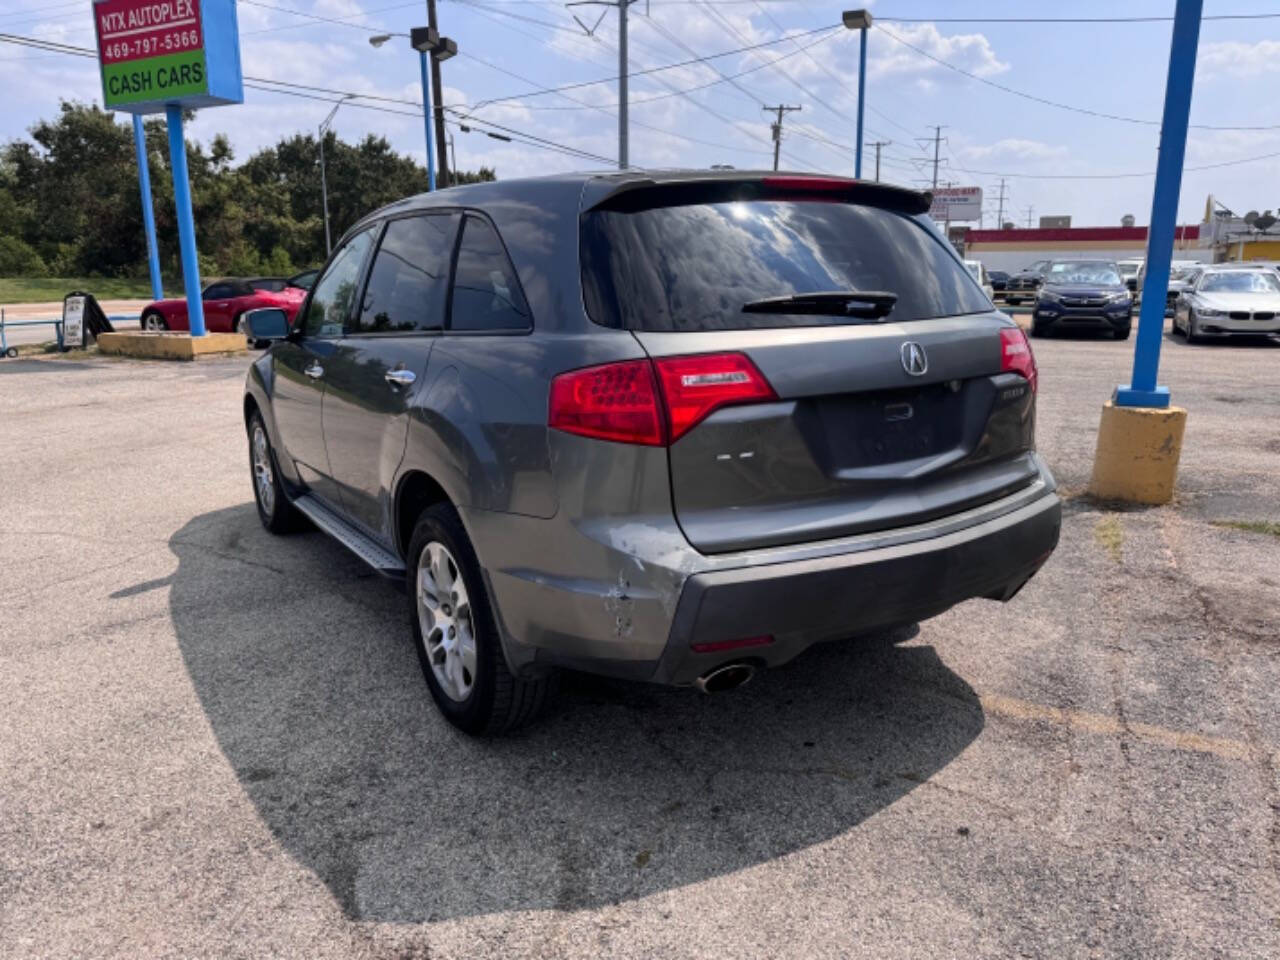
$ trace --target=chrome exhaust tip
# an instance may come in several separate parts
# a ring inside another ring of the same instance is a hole
[[[694,685],[705,694],[719,693],[735,689],[750,681],[756,673],[756,669],[753,665],[745,663],[734,663],[719,667],[699,677],[694,681]]]

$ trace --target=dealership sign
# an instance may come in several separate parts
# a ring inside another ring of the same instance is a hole
[[[169,104],[192,108],[243,102],[243,94],[235,0],[98,0],[93,6],[106,109],[136,113],[162,112]]]
[[[982,187],[938,187],[932,192],[933,198],[930,215],[935,221],[972,221],[981,219],[983,194]]]

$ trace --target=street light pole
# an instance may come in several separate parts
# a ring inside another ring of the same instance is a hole
[[[427,51],[431,53],[430,72],[432,91],[432,106],[435,134],[435,153],[440,157],[440,177],[443,186],[449,186],[451,182],[445,155],[445,127],[442,100],[442,84],[440,70],[440,61],[447,58],[433,51]],[[428,28],[437,36],[439,35],[435,0],[427,0]]]
[[[319,155],[322,184],[322,199],[327,256],[332,251],[329,208],[327,193],[327,179],[324,149],[324,142],[327,131],[342,103],[352,98],[348,95],[339,100],[318,128],[319,138]]]
[[[866,9],[843,11],[842,20],[846,28],[860,30],[860,49],[858,91],[858,103],[856,127],[855,178],[862,178],[863,137],[865,96],[865,85],[867,50],[867,34],[872,22],[872,16]]]

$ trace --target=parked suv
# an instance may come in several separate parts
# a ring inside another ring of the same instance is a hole
[[[304,517],[407,587],[407,608],[426,681],[444,716],[467,732],[498,732],[532,716],[559,666],[712,691],[727,689],[819,642],[922,620],[974,596],[1008,601],[1043,564],[1057,544],[1061,504],[1033,442],[1037,371],[1028,340],[990,302],[928,217],[929,196],[866,181],[738,172],[577,175],[462,186],[402,201],[364,218],[342,238],[290,330],[279,310],[250,315],[253,339],[277,341],[250,369],[244,403],[257,508],[267,529],[283,532]]]

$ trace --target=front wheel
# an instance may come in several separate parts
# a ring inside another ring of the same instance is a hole
[[[256,507],[263,526],[272,533],[279,534],[292,532],[304,526],[303,516],[288,499],[284,490],[277,467],[277,461],[261,414],[256,411],[250,417],[248,428],[250,461]]]
[[[1123,341],[1129,339],[1131,332],[1131,326],[1127,326],[1114,331],[1115,340]]]
[[[143,314],[141,321],[142,328],[147,331],[158,332],[164,331],[168,329],[168,325],[161,314],[155,311],[149,311]]]
[[[507,732],[533,719],[543,706],[554,677],[519,679],[509,671],[479,562],[458,515],[451,505],[444,503],[427,508],[417,521],[406,558],[407,596],[414,640],[424,677],[438,707],[449,722],[470,735],[489,735]]]
[[[1189,312],[1186,329],[1186,338],[1187,342],[1192,344],[1202,342],[1202,338],[1198,331],[1196,318],[1194,312]]]

